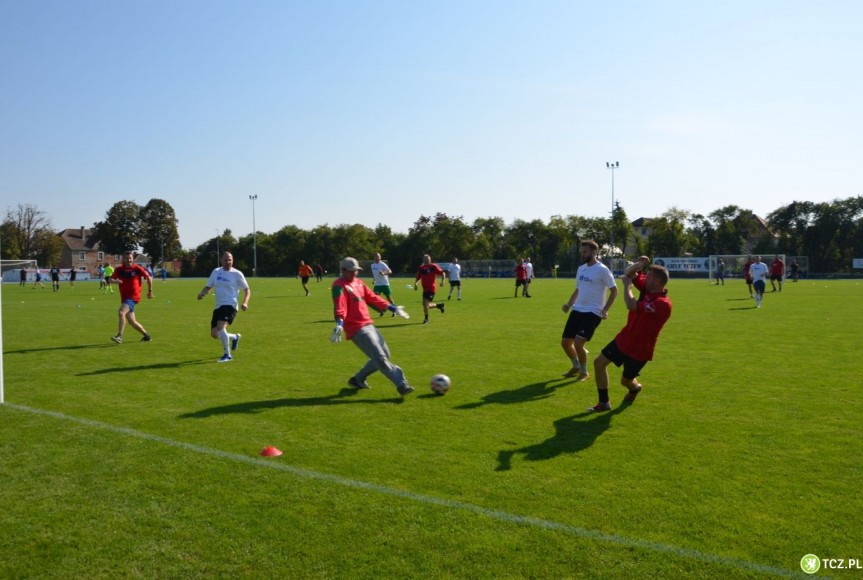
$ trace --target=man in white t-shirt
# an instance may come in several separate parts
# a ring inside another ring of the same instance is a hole
[[[766,287],[766,283],[769,272],[767,264],[761,261],[761,256],[755,256],[754,260],[749,269],[749,274],[755,292],[756,308],[760,308],[763,297]]]
[[[451,299],[454,288],[457,288],[457,299],[461,300],[461,283],[460,276],[462,267],[458,262],[457,258],[453,257],[447,273],[449,279],[450,287],[447,299]]]
[[[588,379],[587,352],[585,345],[592,337],[601,320],[605,319],[617,296],[618,292],[613,274],[606,266],[597,260],[598,244],[592,240],[583,240],[581,244],[581,254],[584,262],[577,270],[576,288],[566,303],[562,305],[563,312],[570,314],[562,335],[561,345],[573,366],[562,376],[567,377],[578,376],[580,381]]]
[[[374,260],[370,267],[374,280],[373,293],[384,296],[390,304],[394,304],[391,294],[391,288],[388,276],[393,273],[387,264],[382,261],[380,253],[375,253]],[[383,316],[386,311],[382,311],[379,316]]]
[[[233,257],[231,253],[226,251],[221,256],[221,267],[213,270],[205,286],[198,294],[198,300],[202,299],[209,293],[210,289],[215,288],[215,308],[211,321],[211,334],[212,338],[221,340],[225,352],[218,362],[228,362],[232,360],[230,352],[237,349],[241,337],[239,333],[233,334],[227,333],[227,328],[233,321],[238,311],[238,294],[240,289],[244,289],[244,299],[241,307],[243,311],[247,311],[251,292],[248,284],[242,272],[233,268]]]
[[[526,257],[524,263],[527,273],[527,278],[525,283],[523,287],[523,297],[531,297],[529,287],[531,283],[534,278],[534,267],[530,257]]]

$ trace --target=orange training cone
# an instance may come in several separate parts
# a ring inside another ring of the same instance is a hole
[[[267,457],[274,457],[279,456],[283,454],[283,452],[277,448],[273,446],[267,446],[261,451],[260,455]]]

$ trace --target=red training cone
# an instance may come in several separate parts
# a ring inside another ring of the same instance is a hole
[[[273,446],[267,446],[261,451],[260,455],[267,457],[274,457],[279,456],[283,454],[283,452],[277,448]]]

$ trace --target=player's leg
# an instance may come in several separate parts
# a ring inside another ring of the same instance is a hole
[[[126,325],[127,319],[127,315],[130,311],[129,304],[123,303],[118,311],[118,331],[116,337],[122,339]]]
[[[586,380],[590,376],[588,371],[587,360],[587,356],[589,352],[585,346],[587,340],[584,336],[576,335],[574,342],[574,349],[576,353],[580,368],[580,380]]]
[[[351,339],[369,359],[369,360],[353,378],[360,384],[364,384],[367,377],[375,371],[379,371],[390,380],[401,394],[407,394],[413,390],[408,384],[402,369],[390,361],[390,352],[386,343],[381,334],[372,324],[362,327]]]
[[[136,319],[134,311],[132,309],[127,313],[126,318],[130,326],[131,326],[143,336],[144,341],[148,341],[151,340],[149,333],[145,329]]]

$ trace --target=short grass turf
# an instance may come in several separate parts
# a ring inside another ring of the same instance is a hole
[[[221,344],[208,337],[212,299],[195,300],[204,280],[157,281],[155,300],[143,300],[136,313],[155,340],[146,344],[129,328],[123,345],[112,344],[119,297],[102,294],[92,282],[53,291],[3,284],[3,351],[6,405],[0,407],[0,576],[9,577],[515,577],[766,577],[799,574],[802,555],[862,559],[863,412],[858,386],[863,287],[856,281],[802,281],[767,295],[759,310],[739,279],[717,288],[702,280],[673,280],[668,288],[675,310],[642,377],[645,389],[633,405],[623,405],[618,369],[611,368],[612,413],[584,413],[596,400],[595,384],[560,377],[569,365],[558,343],[566,317],[560,308],[573,289],[574,281],[541,279],[532,286],[533,299],[513,298],[513,280],[464,280],[462,301],[451,299],[422,326],[421,296],[396,277],[393,296],[413,317],[374,319],[417,392],[403,399],[379,373],[368,379],[373,389],[354,393],[344,383],[365,361],[352,343],[329,344],[332,314],[328,279],[305,297],[296,279],[252,279],[251,309],[239,314],[232,328],[244,335],[232,363],[216,364]],[[625,323],[625,305],[620,299],[589,345],[592,359]],[[451,375],[454,387],[443,398],[428,391],[429,377],[440,372]],[[285,452],[275,459],[258,457],[269,444]]]

